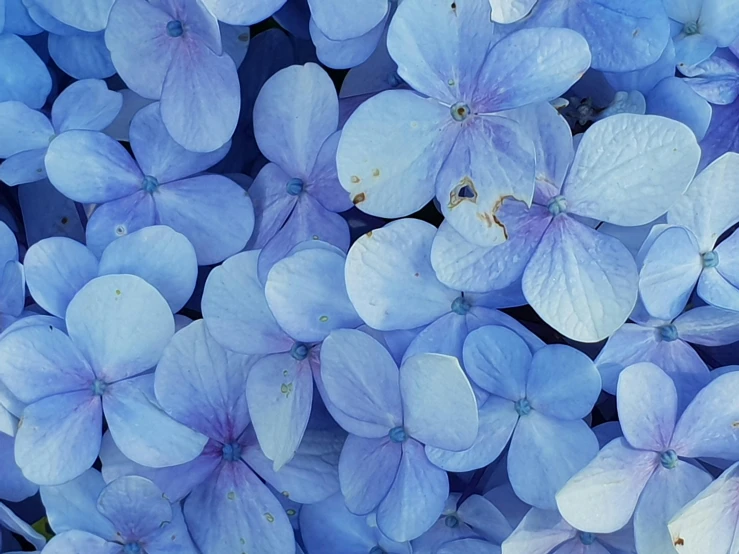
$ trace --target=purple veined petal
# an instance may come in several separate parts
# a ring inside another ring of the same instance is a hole
[[[331,403],[351,417],[372,425],[365,437],[372,438],[384,437],[390,429],[402,425],[403,419],[403,411],[401,400],[399,372],[390,354],[374,339],[362,331],[345,329],[333,331],[325,340],[321,348],[321,382]],[[371,371],[366,364],[366,360],[372,360]]]
[[[643,551],[657,552],[679,547],[671,539],[671,532],[666,526],[672,518],[683,506],[689,502],[712,481],[712,476],[703,470],[679,459],[676,466],[670,470],[659,466],[647,484],[636,507],[634,517],[635,547]]]
[[[696,290],[697,295],[711,306],[727,310],[735,311],[739,310],[739,290],[719,273],[715,268],[705,268],[701,273]]]
[[[151,468],[139,465],[125,457],[112,440],[110,433],[106,433],[103,438],[100,454],[100,458],[103,464],[102,472],[105,482],[109,483],[120,477],[130,475],[137,475],[145,477],[155,483],[167,496],[170,501],[178,502],[187,496],[193,488],[209,477],[221,462],[222,456],[220,450],[215,451],[214,447],[208,446],[204,454],[185,464],[163,468]]]
[[[61,134],[50,143],[45,160],[46,169],[49,179],[56,188],[66,196],[78,202],[91,203],[109,202],[133,194],[141,189],[144,176],[137,165],[125,149],[115,140],[99,132],[79,130],[72,130]]]
[[[712,457],[730,460],[736,458],[739,447],[736,438],[736,430],[739,419],[739,411],[731,400],[739,387],[739,373],[729,372],[716,378],[699,392],[685,410],[677,423],[670,447],[681,456],[693,458],[702,457]]]
[[[87,247],[74,240],[64,237],[52,237],[42,240],[31,246],[25,254],[24,265],[27,285],[35,302],[52,315],[63,318],[69,303],[76,293],[88,282],[98,275],[98,260]]]
[[[48,44],[49,54],[59,68],[72,77],[79,79],[102,79],[116,75],[116,70],[111,59],[110,53],[105,43],[104,31],[93,33],[84,33],[69,35],[61,35],[50,33]]]
[[[572,477],[556,495],[557,507],[567,522],[577,529],[597,533],[608,533],[616,531],[627,524],[633,513],[640,495],[659,463],[660,453],[632,449],[624,438],[618,438],[606,445],[588,465]]]
[[[712,113],[711,105],[682,80],[671,76],[658,83],[647,96],[647,114],[661,115],[681,122],[689,126],[699,141],[703,139],[710,124]]]
[[[162,491],[148,479],[137,476],[128,476],[117,479],[109,484],[101,491],[97,504],[98,509],[114,526],[118,535],[126,542],[137,542],[172,521],[172,508],[169,501],[163,497]]]
[[[195,250],[185,236],[165,226],[152,226],[140,230],[112,242],[105,250],[100,260],[99,271],[100,275],[117,274],[132,274],[142,278],[155,287],[165,299],[174,313],[178,311],[187,303],[195,288],[197,277],[197,260]]]
[[[23,102],[31,108],[40,109],[45,104],[52,87],[51,77],[48,69],[35,52],[24,40],[14,34],[4,33],[0,40],[0,93],[0,102],[11,101]]]
[[[188,177],[209,169],[223,158],[227,153],[230,147],[230,142],[213,152],[205,153],[190,152],[181,146],[171,138],[162,120],[160,112],[160,103],[153,103],[139,110],[131,121],[129,136],[131,147],[142,172],[146,175],[154,177],[161,183],[167,183]]]
[[[700,158],[700,151],[694,134],[684,124],[659,116],[646,116],[634,114],[617,114],[595,123],[584,135],[577,149],[571,170],[561,191],[567,200],[567,210],[575,214],[621,225],[640,225],[652,221],[667,211],[679,198],[691,182]]]
[[[177,37],[168,36],[167,24],[173,19],[168,13],[144,0],[133,0],[125,2],[116,2],[113,6],[105,33],[105,43],[111,53],[111,57],[116,70],[129,88],[145,98],[157,99],[161,96],[164,81],[169,68],[181,45]]]
[[[326,72],[317,64],[309,63],[302,66],[296,65],[280,70],[265,83],[256,100],[253,113],[255,137],[262,153],[294,178],[307,180],[313,170],[322,145],[337,129],[339,112],[335,86]]]
[[[208,438],[175,421],[158,406],[154,392],[154,374],[147,374],[110,385],[103,398],[103,409],[111,436],[126,457],[139,464],[154,468],[170,467],[192,461],[202,453]]]
[[[249,195],[254,205],[255,217],[255,229],[250,241],[250,247],[256,249],[263,248],[280,230],[289,217],[298,201],[298,197],[287,193],[287,185],[292,178],[277,165],[273,163],[267,163],[259,172],[249,189]]]
[[[43,551],[52,554],[65,554],[69,552],[95,552],[101,554],[119,554],[121,551],[121,544],[109,542],[104,539],[92,534],[83,531],[71,530],[54,536]]]
[[[426,446],[425,451],[430,461],[435,465],[448,471],[460,472],[469,471],[487,466],[497,459],[508,444],[519,418],[512,401],[491,395],[485,402],[480,404],[478,413],[479,423],[478,433],[473,444],[469,449],[457,452]]]
[[[736,496],[739,491],[737,480],[738,464],[734,464],[681,509],[677,512],[668,525],[673,544],[682,540],[680,551],[686,554],[701,554],[705,552],[729,552],[735,535],[737,517],[739,517],[739,507],[736,503]]]
[[[677,416],[678,398],[674,383],[659,367],[650,363],[640,363],[629,366],[622,371],[618,381],[617,399],[619,418],[623,434],[630,445],[635,448],[660,452],[667,450],[671,442]]]
[[[398,74],[416,90],[449,105],[470,100],[476,85],[476,80],[493,39],[493,24],[490,20],[490,7],[485,1],[459,2],[411,0],[400,5],[391,23],[388,33],[388,51],[398,65]]]
[[[637,268],[632,256],[620,241],[597,232],[567,216],[559,216],[554,219],[545,233],[524,273],[522,282],[524,294],[531,305],[544,320],[570,338],[584,342],[596,342],[610,335],[625,322],[637,299]],[[575,297],[574,290],[579,291]]]
[[[99,453],[102,433],[102,415],[101,400],[90,391],[79,391],[66,393],[48,397],[27,406],[23,413],[23,422],[16,435],[15,450],[16,461],[27,479],[41,485],[55,485],[64,483],[77,477],[92,466]],[[52,464],[48,463],[49,458],[56,461]]]
[[[167,72],[162,89],[160,109],[163,122],[173,139],[187,149],[196,152],[210,152],[219,149],[230,140],[236,128],[240,111],[240,92],[238,76],[233,59],[226,54],[217,55],[210,49],[199,41],[191,40],[175,56]],[[212,98],[218,98],[219,102],[213,102]]]
[[[299,244],[305,241],[321,241],[337,247],[344,252],[348,250],[350,242],[350,234],[348,225],[345,219],[339,215],[326,209],[316,200],[307,194],[302,194],[285,224],[265,246],[262,250],[259,259],[259,276],[261,281],[266,282],[270,269],[279,261],[284,258]]]
[[[135,193],[98,206],[90,217],[86,229],[86,245],[96,256],[101,257],[106,247],[118,238],[156,224],[157,220],[156,205],[152,195],[141,190]]]
[[[232,25],[252,25],[267,19],[280,9],[286,0],[267,0],[266,2],[250,3],[246,4],[237,0],[204,0],[203,2],[207,7],[219,20]]]
[[[597,0],[592,2],[572,4],[567,11],[567,25],[582,35],[592,47],[592,68],[604,71],[629,71],[643,68],[658,60],[669,40],[670,26],[661,2],[653,0],[642,1],[628,0],[621,2],[617,6],[605,0]]]
[[[15,317],[20,316],[24,309],[25,303],[25,284],[24,267],[20,262],[14,261],[7,261],[0,272],[0,312],[8,316]]]
[[[4,124],[0,132],[0,157],[8,158],[16,154],[30,150],[44,149],[48,146],[50,137],[54,135],[54,129],[47,117],[40,112],[32,109],[22,102],[16,101],[0,101],[0,116],[3,120]]]
[[[470,333],[464,343],[463,358],[465,370],[474,383],[493,395],[515,402],[526,396],[526,384],[532,359],[531,350],[521,337],[511,330],[501,326],[485,326]]]
[[[434,197],[434,181],[459,132],[460,128],[451,116],[448,108],[431,99],[425,99],[410,91],[392,90],[380,93],[363,103],[352,115],[343,128],[337,152],[337,164],[339,180],[358,209],[375,216],[393,218],[402,217],[417,211]]]
[[[359,238],[349,251],[346,263],[346,284],[349,297],[358,313],[367,324],[379,330],[411,329],[431,322],[451,310],[452,303],[459,293],[441,284],[436,277],[430,262],[430,251],[435,229],[432,225],[418,220],[404,219],[389,224]]]
[[[65,24],[76,28],[83,31],[92,32],[103,30],[107,25],[110,12],[115,0],[94,0],[82,6],[70,0],[35,0],[41,8],[47,11],[49,15]]]
[[[338,467],[339,456],[346,436],[343,432],[334,430],[324,431],[308,429],[292,459],[278,471],[274,471],[272,461],[265,456],[261,448],[256,445],[246,448],[243,452],[242,458],[255,472],[278,491],[283,497],[299,503],[311,503],[320,502],[339,492]]]
[[[58,534],[73,530],[77,530],[87,532],[109,540],[116,540],[116,530],[110,521],[97,510],[97,501],[101,491],[105,488],[106,484],[100,473],[94,469],[89,469],[78,477],[66,483],[54,486],[44,486],[40,488],[41,498],[47,511],[47,515],[51,528]]]
[[[403,445],[393,442],[389,437],[379,438],[364,438],[353,435],[349,435],[345,443],[340,456],[338,468],[341,490],[348,509],[353,513],[360,515],[367,514],[375,510],[388,493],[394,483],[401,462]]]
[[[208,333],[204,323],[196,321],[179,331],[172,339],[164,351],[155,373],[155,392],[157,400],[165,411],[177,421],[226,445],[238,438],[250,422],[245,392],[248,373],[254,361],[253,357],[226,351]]]
[[[46,174],[44,161],[46,153],[46,147],[42,148],[20,152],[11,156],[0,164],[0,181],[10,186],[35,182],[45,178]]]
[[[567,345],[548,345],[534,353],[526,384],[526,396],[532,408],[551,417],[566,420],[576,420],[586,417],[592,410],[601,392],[601,379],[596,367],[587,355]]]
[[[381,502],[377,511],[377,523],[380,530],[386,537],[399,542],[411,540],[418,537],[435,523],[442,511],[449,492],[448,476],[445,472],[431,463],[426,456],[422,445],[412,438],[402,444],[402,454],[395,479],[387,495]]]
[[[481,246],[494,246],[504,243],[508,238],[508,230],[498,217],[497,213],[505,200],[518,201],[530,205],[533,198],[535,183],[535,153],[533,144],[518,124],[501,117],[479,117],[470,122],[459,135],[438,174],[436,181],[436,196],[446,220],[468,241]]]
[[[250,370],[246,386],[246,397],[253,426],[256,432],[262,450],[267,457],[274,462],[274,471],[278,472],[287,463],[292,459],[300,444],[306,429],[311,412],[313,396],[313,380],[308,360],[298,360],[291,353],[269,354],[257,361]]]
[[[504,111],[539,102],[546,102],[558,97],[570,88],[590,68],[591,56],[587,42],[581,35],[568,29],[542,28],[519,30],[507,36],[494,45],[485,58],[471,102],[473,109],[478,112],[487,113]]]
[[[577,531],[573,528],[556,511],[541,510],[533,507],[526,514],[518,525],[502,544],[502,551],[506,554],[548,554],[560,545],[576,537]]]
[[[230,179],[219,175],[201,175],[161,185],[153,194],[160,223],[171,227],[185,236],[193,245],[200,265],[208,265],[217,263],[243,250],[253,230],[254,224],[254,215],[251,201],[243,189]]]
[[[296,545],[292,528],[285,511],[270,491],[242,461],[223,463],[209,479],[195,489],[185,502],[184,512],[190,533],[202,554],[216,554],[225,551],[270,552],[276,554],[293,554]]]
[[[389,9],[387,0],[354,1],[328,0],[330,1],[310,0],[308,2],[313,20],[319,29],[331,40],[338,41],[354,38],[365,34],[385,19]]]
[[[210,273],[205,285],[202,303],[203,316],[209,331],[216,340],[230,350],[247,354],[264,354],[289,351],[294,341],[280,328],[270,310],[265,297],[264,288],[257,275],[257,265],[260,251],[251,251],[238,254],[228,259]]]
[[[315,47],[317,58],[326,66],[333,69],[348,69],[359,65],[368,60],[383,39],[387,19],[383,20],[365,34],[350,39],[334,41],[329,38],[319,29],[314,20],[310,19],[308,23],[308,34]]]
[[[75,82],[64,90],[55,101],[52,110],[52,122],[57,133],[72,130],[82,130],[99,131],[104,129],[113,121],[120,111],[123,101],[122,95],[118,92],[109,90],[105,82],[97,79],[89,79]]]
[[[651,316],[669,321],[676,317],[683,311],[703,269],[703,263],[698,245],[693,233],[682,227],[673,227],[666,230],[656,238],[649,248],[641,266],[639,277],[639,289],[641,301]]]
[[[4,476],[3,481],[0,485],[0,497],[11,502],[20,502],[34,495],[38,492],[38,486],[24,477],[21,470],[16,464],[14,456],[14,439],[3,432],[0,435],[0,471],[2,471]]]
[[[268,304],[280,326],[295,340],[303,342],[320,342],[334,329],[347,329],[359,327],[362,322],[353,307],[346,292],[344,277],[345,255],[339,250],[328,250],[321,248],[309,248],[295,253],[275,264],[269,272],[265,288],[265,292]]]
[[[681,339],[688,342],[708,346],[718,346],[735,342],[739,339],[739,313],[708,306],[702,306],[688,311],[677,318],[673,323]]]
[[[512,437],[508,455],[508,474],[515,493],[522,501],[539,508],[553,510],[557,508],[555,495],[573,475],[584,468],[597,455],[599,447],[597,439],[586,423],[581,420],[566,421],[550,417],[534,410],[527,414],[521,416]]]
[[[174,333],[174,321],[168,304],[155,288],[138,277],[130,275],[109,275],[94,279],[84,286],[70,302],[66,314],[66,324],[70,338],[89,361],[98,378],[107,384],[139,374],[155,366],[159,360],[165,347]]]
[[[477,405],[474,392],[458,360],[454,357],[437,354],[419,354],[404,361],[399,370],[399,379],[403,410],[403,427],[410,436],[424,444],[453,451],[461,451],[471,447],[477,435],[478,425]]]
[[[697,175],[686,192],[668,212],[668,223],[686,227],[695,234],[702,253],[711,250],[722,233],[739,221],[739,213],[734,202],[739,200],[739,154],[730,151],[714,161]],[[722,117],[719,112],[716,117]]]
[[[0,375],[5,386],[23,403],[29,404],[50,396],[77,391],[91,392],[92,383],[95,379],[95,374],[82,354],[65,333],[51,325],[33,325],[7,333],[0,342],[0,356],[4,362],[0,366]]]
[[[328,137],[321,147],[314,166],[305,186],[305,191],[322,204],[327,209],[334,212],[344,212],[352,207],[352,201],[341,186],[337,176],[336,157],[341,132],[338,131]]]

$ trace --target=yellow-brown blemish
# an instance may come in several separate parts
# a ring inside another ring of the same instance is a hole
[[[380,170],[376,168],[372,172],[373,177],[379,177],[380,175]]]
[[[361,180],[358,176],[354,175],[353,174],[350,178],[351,183],[356,184],[358,184]]]
[[[275,520],[274,516],[270,513],[265,513],[265,517],[266,519],[269,523],[273,523]]]
[[[464,201],[468,201],[472,203],[476,203],[478,195],[474,184],[470,177],[465,176],[454,189],[450,192],[450,199],[447,208],[452,209],[459,205]],[[461,191],[466,188],[470,189],[472,196],[470,197],[466,197],[460,196]]]
[[[356,205],[366,200],[366,194],[364,193],[360,193],[356,195],[355,195],[352,200],[353,204]]]
[[[117,289],[116,288],[115,294],[119,296],[120,294],[121,296],[121,290]]]
[[[368,231],[366,234],[367,238],[371,238],[373,234],[373,231]]]

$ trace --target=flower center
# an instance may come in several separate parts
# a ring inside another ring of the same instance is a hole
[[[470,113],[470,109],[468,105],[464,103],[458,102],[450,107],[450,112],[453,119],[457,121],[461,122],[465,120],[469,117]]]
[[[699,30],[697,21],[693,21],[695,22],[689,22],[685,23],[683,30],[684,34],[689,36],[694,35],[699,33]]]
[[[167,23],[167,33],[170,37],[177,38],[182,36],[184,31],[183,26],[181,21],[177,20],[172,20]]]
[[[106,390],[108,385],[101,380],[97,379],[92,383],[92,391],[95,396],[102,396]]]
[[[676,467],[678,460],[678,456],[674,450],[667,450],[660,455],[660,461],[662,466],[667,469],[673,469]]]
[[[595,540],[595,536],[593,533],[587,532],[580,532],[579,536],[581,543],[587,546],[588,545],[592,545]]]
[[[567,203],[565,197],[561,195],[558,195],[551,199],[547,206],[548,210],[554,216],[556,216],[566,212],[567,207]]]
[[[719,254],[715,251],[711,251],[703,254],[702,256],[703,268],[714,268],[718,266],[719,262]]]
[[[661,337],[665,341],[670,342],[674,341],[678,339],[678,331],[674,324],[668,324],[659,328]]]
[[[293,358],[298,361],[305,360],[308,355],[309,351],[308,346],[302,343],[296,342],[292,347],[290,353]]]
[[[294,196],[300,195],[303,190],[304,184],[302,180],[297,178],[294,178],[287,182],[286,189],[288,194]]]
[[[445,525],[450,528],[455,528],[459,526],[460,522],[459,518],[454,514],[451,514],[445,517]]]
[[[125,545],[123,550],[124,554],[139,554],[143,552],[141,546],[137,543],[129,543]]]
[[[531,410],[530,402],[525,398],[515,401],[514,407],[519,416],[525,416],[529,414]]]
[[[148,175],[144,177],[142,183],[142,187],[145,192],[152,194],[157,190],[160,185],[157,179],[152,176]]]
[[[459,296],[452,302],[451,309],[453,312],[459,315],[466,315],[471,308],[470,304],[463,296]]]
[[[222,451],[222,456],[224,460],[230,462],[234,462],[240,459],[242,451],[241,445],[237,443],[231,443],[223,446]]]
[[[391,441],[395,443],[401,443],[405,442],[408,438],[407,434],[404,428],[399,426],[393,428],[389,431],[388,435]]]

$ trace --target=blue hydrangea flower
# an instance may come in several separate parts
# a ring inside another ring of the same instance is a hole
[[[572,478],[557,495],[557,505],[564,519],[576,529],[593,533],[612,533],[625,526],[633,515],[636,545],[639,549],[649,552],[661,552],[673,545],[667,525],[676,512],[711,482],[712,476],[692,461],[696,458],[709,457],[732,461],[739,458],[739,451],[735,437],[736,431],[732,424],[739,416],[736,405],[731,400],[737,393],[739,374],[730,372],[720,376],[700,391],[681,415],[678,409],[678,396],[672,380],[656,365],[640,362],[621,372],[617,390],[618,413],[624,436],[611,442],[603,448],[594,460]]]
[[[502,554],[548,554],[552,553],[563,554],[598,554],[635,553],[633,527],[628,524],[620,530],[613,533],[593,533],[579,531],[568,524],[557,511],[548,511],[532,508],[502,545]]]
[[[316,64],[309,63],[303,66],[292,66],[278,72],[264,84],[254,105],[254,133],[260,149],[270,162],[261,169],[249,191],[255,207],[256,217],[255,238],[250,247],[263,249],[260,259],[260,278],[264,279],[274,263],[285,256],[297,244],[306,240],[319,240],[333,244],[346,251],[349,245],[349,235],[347,222],[335,213],[345,211],[352,207],[351,201],[339,183],[336,174],[336,151],[340,134],[337,130],[339,113],[338,101],[333,83],[327,74]]]
[[[105,34],[105,43],[110,51],[115,68],[128,87],[144,97],[161,100],[161,114],[164,125],[177,143],[192,151],[209,152],[219,149],[229,141],[236,127],[240,109],[240,92],[236,67],[232,58],[224,53],[217,18],[198,0],[174,0],[153,4],[145,0],[117,0],[113,7]]]
[[[361,515],[377,510],[377,521],[380,531],[391,539],[401,542],[416,538],[432,527],[442,512],[449,493],[448,477],[445,471],[432,463],[424,450],[424,445],[454,451],[464,450],[472,445],[478,428],[477,406],[473,390],[457,360],[453,357],[436,354],[422,354],[410,357],[398,368],[389,353],[372,337],[358,330],[332,331],[321,347],[321,385],[325,391],[324,399],[334,418],[350,434],[343,448],[339,464],[339,479],[346,504],[351,512]]]
[[[22,39],[15,34],[3,33],[0,37],[0,102],[13,101],[21,102],[34,109],[39,109],[44,105],[52,87],[51,76],[46,66],[30,46]]]
[[[388,50],[398,65],[398,75],[420,94],[406,90],[385,91],[367,100],[353,113],[343,130],[337,153],[338,178],[360,210],[383,217],[403,217],[420,209],[436,195],[442,212],[458,232],[474,243],[490,246],[505,241],[505,231],[496,221],[496,210],[503,197],[510,196],[530,204],[534,189],[534,150],[521,127],[499,113],[558,96],[570,87],[590,65],[590,54],[585,40],[575,32],[565,29],[538,28],[514,33],[496,43],[486,1],[407,0],[400,5],[388,30]]]
[[[203,554],[218,554],[224,551],[244,551],[256,554],[293,554],[295,542],[291,524],[281,504],[254,472],[258,473],[277,490],[299,502],[312,503],[324,500],[338,491],[335,455],[342,442],[342,436],[323,442],[323,448],[311,448],[296,453],[294,460],[275,472],[259,446],[251,426],[245,391],[248,375],[257,358],[226,351],[211,337],[202,321],[196,321],[178,332],[167,347],[155,373],[156,397],[166,411],[176,420],[206,435],[210,439],[202,454],[187,467],[160,469],[159,476],[170,484],[175,479],[185,479],[192,490],[184,502],[184,513],[191,535]]]
[[[145,227],[157,224],[166,225],[183,234],[194,246],[200,266],[216,263],[243,249],[252,233],[254,217],[251,201],[242,188],[230,179],[219,175],[200,174],[224,157],[229,145],[211,153],[200,154],[187,151],[171,139],[161,118],[159,103],[154,103],[139,111],[131,122],[130,141],[136,160],[117,142],[103,133],[91,131],[71,131],[61,135],[50,144],[46,159],[46,168],[53,185],[68,197],[78,202],[98,204],[86,227],[87,246],[98,256],[115,239]]]
[[[43,551],[52,554],[67,554],[71,552],[94,552],[104,554],[164,554],[175,552],[186,554],[198,554],[182,517],[181,507],[171,502],[156,485],[147,479],[137,476],[122,477],[106,485],[97,470],[88,470],[76,479],[60,486],[41,487],[41,495],[48,512],[49,523],[56,534]]]
[[[165,226],[151,226],[122,237],[106,246],[99,261],[86,246],[76,241],[62,237],[50,237],[35,244],[28,249],[24,259],[24,265],[28,287],[36,303],[50,314],[63,318],[69,303],[79,290],[91,280],[98,276],[114,274],[131,274],[140,277],[155,287],[168,303],[173,313],[179,311],[189,299],[195,287],[197,276],[197,261],[194,249],[184,236]]]
[[[246,387],[251,419],[263,450],[277,471],[292,458],[300,443],[311,413],[314,378],[319,370],[318,345],[333,329],[358,327],[362,323],[348,298],[344,284],[345,255],[339,250],[318,240],[299,245],[294,253],[277,263],[270,272],[264,287],[257,276],[258,251],[245,252],[233,257],[211,272],[205,287],[202,304],[203,315],[209,331],[218,342],[231,350],[245,354],[267,354],[252,367]]]
[[[122,97],[120,93],[108,90],[104,81],[96,80],[82,80],[74,83],[65,89],[57,98],[52,108],[51,120],[41,113],[31,109],[19,102],[8,102],[0,103],[0,116],[5,123],[0,131],[0,157],[8,158],[0,164],[0,180],[11,186],[38,181],[46,177],[45,158],[50,143],[63,133],[72,130],[102,131],[117,117],[122,105]]]
[[[140,375],[154,366],[174,331],[174,321],[168,304],[153,287],[138,277],[127,275],[109,275],[93,279],[79,291],[69,304],[65,319],[67,334],[52,325],[29,325],[7,334],[0,341],[0,378],[11,392],[26,405],[15,441],[15,458],[25,477],[38,484],[51,485],[64,483],[80,475],[94,463],[100,450],[103,414],[118,445],[129,457],[156,467],[186,462],[197,456],[205,444],[204,438],[171,420],[157,408],[153,396],[151,375]],[[166,448],[160,443],[166,436]]]
[[[548,345],[532,354],[528,345],[514,331],[498,326],[486,326],[470,333],[464,345],[463,361],[466,373],[483,392],[480,408],[481,428],[472,447],[459,453],[427,447],[427,454],[432,462],[449,471],[466,471],[483,467],[493,462],[511,441],[507,459],[508,476],[515,492],[526,503],[544,509],[556,508],[554,495],[571,476],[585,466],[598,452],[598,441],[583,419],[590,413],[600,393],[601,384],[597,369],[586,355],[566,345]]]
[[[706,552],[730,552],[739,522],[739,514],[737,510],[737,494],[739,463],[732,465],[677,513],[668,526],[672,542],[681,554],[702,554]]]

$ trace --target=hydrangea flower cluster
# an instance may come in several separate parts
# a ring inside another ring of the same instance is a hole
[[[739,0],[0,0],[0,553],[91,554],[737,554],[739,544]]]

